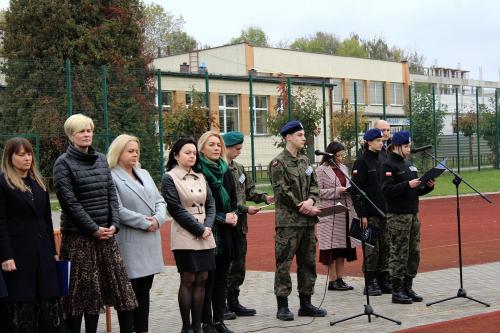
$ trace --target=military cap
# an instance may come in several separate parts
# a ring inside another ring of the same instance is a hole
[[[365,132],[363,139],[367,141],[371,141],[378,138],[382,138],[383,136],[383,135],[380,129],[372,128]]]
[[[393,135],[391,144],[392,143],[394,145],[398,145],[409,144],[410,142],[410,132],[408,131],[403,130],[398,132],[397,132]]]
[[[285,136],[288,134],[292,134],[298,131],[303,130],[304,130],[304,128],[301,122],[294,120],[296,121],[291,121],[287,123],[282,127],[280,131],[280,135],[284,137]]]
[[[226,133],[222,135],[226,147],[236,146],[234,145],[242,144],[244,140],[244,137],[242,133],[238,131],[232,131],[230,132],[226,132]]]

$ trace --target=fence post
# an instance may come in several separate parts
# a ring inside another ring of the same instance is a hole
[[[250,118],[251,150],[252,177],[254,182],[256,182],[257,178],[256,179],[255,159],[254,138],[255,113],[253,99],[253,81],[252,74],[250,74],[249,77],[249,94]]]
[[[435,96],[435,86],[433,83],[432,88],[432,103],[433,123],[433,137],[434,151],[434,155],[437,159],[438,158],[437,153],[437,148],[438,150],[437,143],[436,116],[436,108],[435,103],[436,105]]]
[[[67,117],[71,116],[72,114],[73,109],[72,102],[72,77],[71,72],[72,70],[71,65],[71,61],[68,59],[65,60],[66,81],[66,85],[67,103]]]
[[[359,147],[358,138],[358,132],[359,134],[358,127],[358,117],[357,98],[357,82],[354,82],[354,121],[355,141],[355,151],[356,157],[357,159],[359,154],[359,150],[358,145]]]
[[[409,108],[408,106],[409,116],[409,129],[412,136],[412,137],[414,136],[413,129],[412,110],[412,89],[411,85],[409,85],[408,98],[408,102]]]
[[[38,133],[36,134],[35,135],[35,156],[38,168],[39,167],[40,167],[41,160],[40,159],[40,137]]]
[[[456,125],[456,129],[457,155],[457,167],[459,174],[460,172],[460,144],[459,117],[458,95],[458,88],[455,88],[455,102],[456,104],[455,109]]]
[[[495,154],[496,156],[495,161],[495,165],[496,169],[500,169],[499,158],[499,122],[498,111],[499,113],[498,106],[498,89],[495,89]]]
[[[383,105],[383,120],[386,120],[386,98],[385,87],[386,83],[384,82],[383,81],[382,85]]]
[[[209,77],[208,70],[205,70],[205,99],[206,105],[208,112],[209,123],[208,125],[209,129],[211,129],[212,123],[211,115],[210,102],[209,80]]]
[[[158,68],[156,75],[157,73],[157,81],[158,103],[158,116],[159,138],[159,153],[160,163],[159,168],[160,166],[160,176],[163,176],[164,172],[164,155],[163,128],[163,103],[162,99],[161,76],[161,72]]]
[[[291,87],[291,79],[289,76],[287,79],[287,87],[288,105],[288,121],[291,121],[292,115],[292,104]]]
[[[480,126],[479,124],[480,118],[479,111],[480,113],[479,104],[479,87],[476,87],[476,121],[477,149],[477,151],[478,171],[481,171],[480,146]]]
[[[322,98],[323,118],[323,134],[324,146],[324,150],[326,150],[327,144],[327,128],[326,109],[326,85],[324,79],[322,82]]]
[[[103,106],[104,117],[105,137],[105,142],[106,152],[109,147],[109,121],[108,106],[107,85],[107,70],[106,65],[101,65],[102,84]]]

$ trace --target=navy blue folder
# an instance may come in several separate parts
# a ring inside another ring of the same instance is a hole
[[[67,296],[69,293],[70,278],[71,266],[71,262],[66,260],[62,260],[60,261],[56,261],[56,267],[60,292],[60,296]]]

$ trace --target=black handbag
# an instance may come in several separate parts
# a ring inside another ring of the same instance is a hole
[[[357,240],[360,242],[364,242],[367,246],[374,247],[376,244],[378,236],[378,227],[368,224],[366,229],[362,229],[360,220],[356,218],[352,218],[351,225],[349,231],[349,237]]]

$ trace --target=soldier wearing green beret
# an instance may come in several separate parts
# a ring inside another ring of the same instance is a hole
[[[246,236],[248,231],[247,214],[254,215],[261,210],[255,206],[246,206],[246,201],[252,201],[256,203],[269,203],[274,202],[274,198],[264,193],[257,193],[255,190],[255,185],[251,179],[247,174],[243,165],[239,164],[235,160],[241,153],[243,145],[244,137],[241,132],[228,132],[223,135],[223,139],[226,146],[226,158],[236,184],[236,188],[238,211],[238,223],[236,227],[238,250],[238,255],[233,260],[230,266],[228,279],[227,298],[228,309],[239,316],[252,316],[256,314],[256,310],[241,305],[239,301],[240,288],[244,281],[246,270],[247,238]]]
[[[318,221],[317,216],[320,210],[314,206],[318,199],[319,190],[313,169],[308,158],[299,152],[304,148],[306,141],[304,129],[300,121],[292,121],[283,126],[280,132],[286,143],[285,149],[271,161],[268,168],[271,183],[274,191],[276,207],[275,222],[276,227],[275,246],[276,265],[274,291],[277,298],[278,308],[276,317],[281,320],[293,320],[294,316],[288,307],[288,298],[292,289],[292,285],[289,271],[294,256],[296,255],[298,288],[300,301],[299,316],[311,316],[322,317],[326,315],[326,311],[311,305],[311,299],[316,279],[316,242],[314,226]]]

